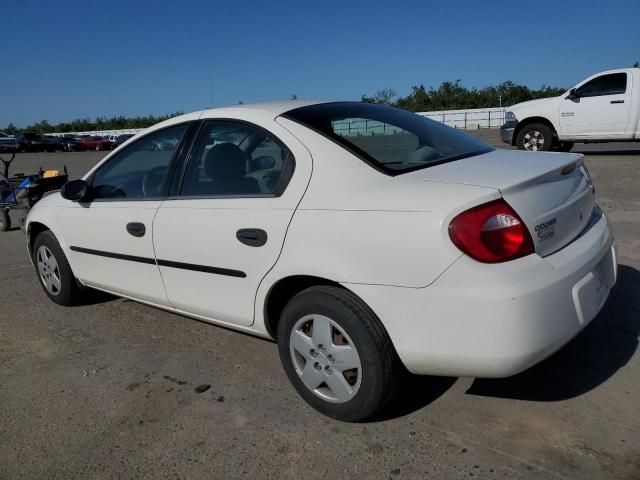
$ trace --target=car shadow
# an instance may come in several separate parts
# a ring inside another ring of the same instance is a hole
[[[579,396],[597,387],[605,382],[629,362],[638,347],[640,331],[640,272],[631,266],[619,265],[617,283],[602,311],[578,336],[555,354],[539,364],[515,376],[503,379],[476,379],[466,393],[472,395],[546,402],[565,400]]]
[[[635,156],[640,155],[640,150],[635,149],[629,150],[584,150],[576,149],[571,152],[581,154],[592,156]]]
[[[111,294],[101,291],[90,288],[87,288],[83,293],[82,297],[80,301],[73,306],[78,307],[96,305],[106,303],[115,300],[119,298]]]
[[[401,377],[399,385],[395,395],[379,414],[369,421],[380,422],[402,417],[412,413],[425,407],[432,403],[449,390],[458,379],[454,377],[446,377],[424,376],[414,375],[406,371]]]

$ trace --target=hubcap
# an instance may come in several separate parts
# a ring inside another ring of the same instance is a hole
[[[360,358],[357,349],[350,338],[338,324],[329,318],[321,315],[308,315],[297,321],[290,335],[290,352],[296,372],[306,387],[323,400],[333,403],[345,403],[355,396],[360,387],[362,378],[362,370]]]
[[[56,258],[48,247],[43,245],[38,249],[36,258],[39,274],[44,286],[51,295],[59,295],[62,283],[61,279],[60,270]]]
[[[543,147],[544,143],[544,135],[540,132],[535,130],[531,130],[525,134],[523,143],[526,150],[535,151],[539,150]]]

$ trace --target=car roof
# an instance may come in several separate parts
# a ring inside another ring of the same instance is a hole
[[[278,116],[288,111],[301,107],[323,103],[328,103],[328,101],[315,99],[307,100],[297,100],[276,101],[234,105],[215,108],[203,110],[201,117],[205,117],[211,115],[215,115],[221,110],[228,110],[233,109],[234,111],[241,110],[239,111],[246,110],[260,111]]]
[[[185,122],[201,119],[212,118],[223,118],[228,115],[235,117],[241,116],[242,112],[253,113],[257,112],[268,117],[275,118],[282,114],[294,109],[306,106],[327,103],[332,103],[332,101],[322,100],[287,100],[285,101],[279,101],[225,106],[202,110],[188,113],[168,119],[150,127],[138,133],[141,136],[159,129]]]

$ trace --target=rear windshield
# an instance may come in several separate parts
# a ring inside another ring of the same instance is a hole
[[[283,116],[309,127],[328,137],[379,170],[392,175],[404,173],[451,161],[482,154],[494,150],[489,145],[466,134],[422,116],[402,110],[380,105],[352,102],[342,102],[313,105],[299,108],[286,112]]]

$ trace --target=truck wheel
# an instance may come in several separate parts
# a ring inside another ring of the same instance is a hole
[[[519,150],[538,151],[550,151],[554,141],[554,136],[552,130],[544,124],[534,123],[522,128],[517,136],[516,145]]]
[[[553,150],[560,152],[568,152],[573,148],[574,144],[573,142],[562,141],[558,141],[554,146]]]
[[[306,402],[325,415],[343,421],[357,422],[369,418],[385,406],[395,391],[400,370],[400,362],[389,337],[375,314],[352,293],[336,287],[318,286],[306,289],[295,296],[286,304],[278,328],[278,346],[283,367],[290,381]]]
[[[0,210],[0,232],[4,232],[10,229],[11,227],[11,222],[9,214],[7,210]]]

